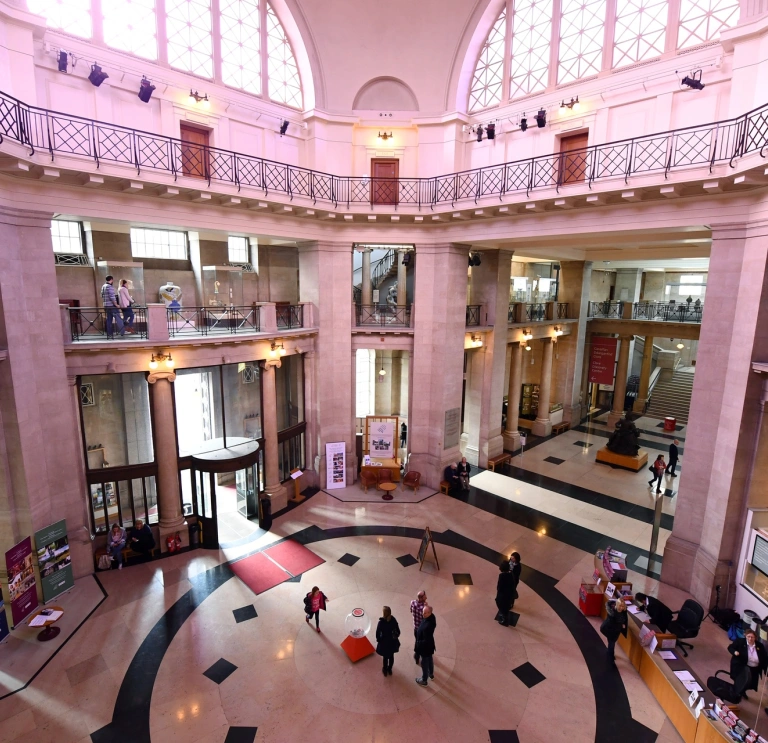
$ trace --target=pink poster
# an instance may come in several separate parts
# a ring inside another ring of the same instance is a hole
[[[6,565],[8,574],[9,592],[11,604],[13,625],[17,626],[32,612],[37,608],[38,602],[33,562],[33,553],[31,541],[31,537],[28,537],[6,552]]]
[[[593,337],[591,343],[592,344],[591,351],[589,371],[589,382],[598,384],[611,385],[614,383],[614,372],[617,344],[617,338]]]

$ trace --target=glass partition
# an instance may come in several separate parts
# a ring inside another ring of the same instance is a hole
[[[221,367],[222,373],[224,408],[227,438],[233,437],[251,439],[260,439],[262,434],[261,399],[260,368],[256,362],[225,365]]]
[[[204,305],[209,308],[234,306],[238,307],[243,306],[243,289],[242,270],[234,267],[222,266],[203,266],[202,271]]]
[[[292,427],[304,421],[304,392],[303,369],[303,355],[291,355],[282,357],[281,367],[275,370],[277,421],[278,432]]]
[[[96,274],[99,293],[101,287],[105,282],[106,275],[112,275],[114,279],[113,286],[116,294],[120,288],[122,280],[126,280],[128,291],[137,306],[146,306],[143,267],[143,263],[132,262],[98,261],[96,265]],[[97,298],[99,306],[101,303],[100,293]]]
[[[177,370],[174,385],[177,430],[179,451],[180,456],[187,456],[224,446],[223,438],[224,434],[222,408],[221,368],[216,366]]]

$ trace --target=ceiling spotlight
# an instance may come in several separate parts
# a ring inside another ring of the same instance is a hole
[[[68,63],[68,54],[64,51],[60,50],[58,54],[58,71],[65,73],[67,73]]]
[[[195,105],[201,102],[204,108],[209,108],[210,102],[207,93],[200,95],[196,89],[193,93],[191,88],[188,98],[189,105]]]
[[[146,77],[143,77],[140,84],[140,88],[138,92],[138,96],[143,103],[148,103],[153,93],[156,88]]]
[[[527,119],[523,113],[523,117],[520,120],[519,125],[522,132],[526,131],[528,127]]]
[[[475,253],[474,257],[473,258],[473,265],[476,266],[480,266],[481,264],[481,257],[479,253]]]
[[[378,139],[379,139],[385,142],[389,140],[394,138],[392,132],[387,133],[386,131],[384,132],[379,132],[378,135]]]
[[[103,82],[103,81],[109,77],[109,75],[103,71],[101,67],[95,62],[91,67],[91,71],[88,77],[88,79],[95,87],[99,87]]]
[[[546,125],[546,110],[541,108],[537,114],[534,118],[535,118],[538,128],[544,128]]]
[[[486,128],[486,131],[487,139],[492,140],[496,139],[495,138],[495,123],[489,123]]]
[[[676,345],[677,349],[679,350],[683,350],[684,348],[685,347],[683,342],[678,342]]]
[[[578,95],[575,99],[572,97],[569,102],[562,101],[559,108],[567,108],[572,111],[574,110],[578,111],[580,106]]]
[[[692,73],[688,76],[686,76],[681,80],[682,84],[687,86],[693,89],[700,90],[704,90],[705,84],[701,82],[702,76],[702,70],[700,69]]]
[[[281,124],[279,132],[281,136],[285,135],[287,131],[289,125],[289,121],[287,120],[283,120]]]
[[[477,142],[481,142],[483,137],[483,128],[480,124],[476,129],[477,137]]]

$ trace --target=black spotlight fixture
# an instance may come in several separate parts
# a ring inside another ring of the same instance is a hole
[[[138,94],[139,99],[144,103],[148,103],[153,93],[156,88],[146,77],[142,77]]]
[[[109,76],[96,62],[91,67],[91,71],[88,77],[88,79],[95,87],[99,87]]]
[[[491,140],[495,140],[495,123],[492,122],[487,125],[486,130],[487,139]]]
[[[538,112],[536,116],[534,117],[538,128],[544,128],[546,125],[546,110],[542,108]]]
[[[527,130],[528,126],[527,117],[526,119],[525,114],[522,115],[524,116],[520,119],[519,123],[520,129],[523,133]]]
[[[279,132],[281,136],[285,135],[287,131],[289,125],[289,121],[288,120],[284,120],[281,124]]]
[[[686,76],[681,80],[682,84],[687,86],[693,89],[700,90],[704,90],[705,84],[701,81],[702,77],[702,70],[700,69]]]
[[[402,261],[402,265],[406,266],[406,267],[410,265],[411,259],[411,254],[410,252],[406,252],[403,257]]]
[[[480,266],[481,264],[481,258],[479,253],[475,253],[473,259],[473,266]]]
[[[481,142],[483,137],[483,128],[480,124],[476,129],[477,137],[477,142]]]
[[[65,73],[67,73],[68,69],[68,55],[64,50],[60,50],[58,54],[58,71]]]

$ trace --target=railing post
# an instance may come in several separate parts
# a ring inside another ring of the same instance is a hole
[[[258,302],[260,321],[260,332],[268,333],[274,335],[278,334],[276,311],[276,304],[272,302]]]
[[[550,321],[556,320],[557,318],[556,302],[552,301],[545,302],[546,308],[546,319]]]
[[[160,342],[169,340],[168,314],[165,304],[155,303],[147,304],[147,340]]]
[[[631,320],[634,306],[633,303],[629,301],[625,301],[621,307],[621,319]]]
[[[65,346],[73,343],[72,325],[70,307],[67,305],[60,304],[60,314],[63,336],[63,342]]]
[[[310,302],[299,302],[299,304],[302,308],[302,328],[308,328],[315,327],[314,322],[314,305]]]

